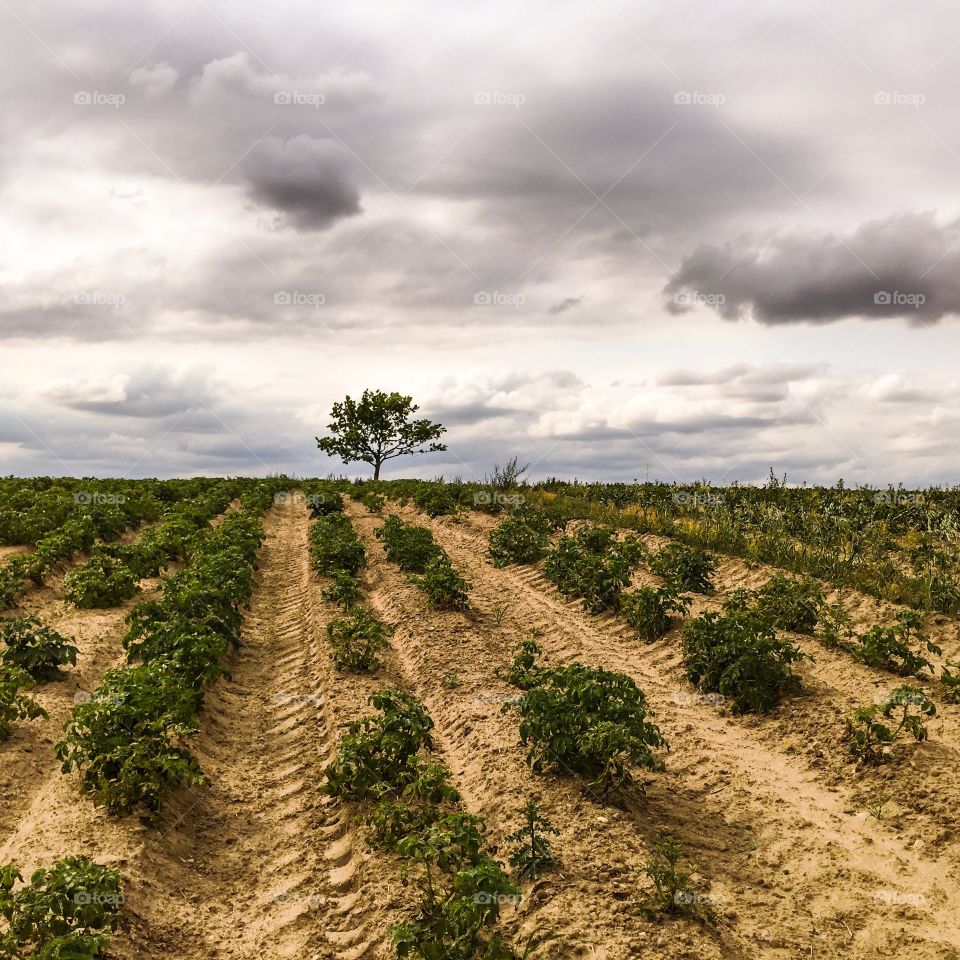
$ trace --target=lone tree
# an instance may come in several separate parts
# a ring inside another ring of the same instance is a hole
[[[390,459],[411,454],[447,450],[446,445],[436,441],[447,428],[425,419],[414,420],[410,418],[420,407],[412,403],[412,397],[393,392],[365,390],[358,403],[349,396],[333,405],[328,429],[332,436],[317,439],[318,447],[329,455],[336,455],[346,463],[361,461],[374,465],[374,480],[379,480],[382,463]]]

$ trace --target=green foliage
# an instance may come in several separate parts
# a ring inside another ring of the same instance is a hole
[[[519,878],[528,877],[532,880],[537,880],[540,873],[558,865],[558,861],[546,836],[548,834],[559,835],[559,830],[543,815],[537,802],[531,798],[518,812],[523,819],[523,825],[504,839],[514,847],[509,856],[509,862]]]
[[[708,612],[687,623],[683,637],[684,660],[688,677],[700,690],[720,694],[731,699],[733,713],[768,712],[776,706],[783,692],[796,689],[800,680],[791,672],[791,664],[804,656],[790,640],[777,636],[773,627],[763,613],[747,607],[728,608],[722,613]]]
[[[374,480],[378,480],[382,464],[388,460],[405,455],[445,450],[446,446],[437,440],[445,431],[444,427],[424,419],[414,420],[412,416],[419,408],[410,397],[394,392],[364,390],[359,402],[349,396],[333,405],[328,426],[331,436],[316,439],[319,448],[329,455],[338,457],[345,463],[364,462],[374,466]]]
[[[419,702],[403,691],[385,690],[371,696],[368,702],[380,712],[380,716],[363,718],[351,724],[341,743],[337,758],[326,769],[327,782],[323,788],[331,796],[352,800],[378,799],[392,791],[397,795],[416,779],[420,771],[417,759],[420,750],[433,750],[432,730],[433,722]]]
[[[516,647],[516,654],[509,670],[502,678],[507,682],[523,690],[531,689],[539,683],[545,668],[539,665],[537,661],[542,652],[540,647],[532,640],[523,640]]]
[[[137,593],[138,579],[128,565],[104,555],[100,555],[88,563],[67,574],[64,580],[64,591],[66,598],[80,608],[104,608],[118,605],[133,597]]]
[[[666,546],[658,551],[650,560],[650,570],[655,574],[675,583],[680,590],[706,594],[713,593],[712,579],[716,566],[714,559],[704,551],[688,547],[682,544],[674,543]]]
[[[386,503],[386,498],[381,494],[373,491],[363,490],[357,498],[368,511],[375,514],[380,514]]]
[[[311,558],[316,570],[320,575],[329,576],[340,570],[355,576],[366,564],[365,548],[355,532],[349,518],[343,513],[333,513],[319,519],[310,529],[309,537]]]
[[[446,488],[440,484],[424,484],[413,495],[414,504],[420,509],[432,517],[444,515],[454,515],[457,511],[457,503]]]
[[[638,636],[648,642],[652,642],[664,636],[673,626],[675,617],[682,617],[686,615],[691,605],[690,599],[680,593],[676,583],[669,581],[658,588],[641,586],[628,593],[624,593],[620,599],[620,614],[627,623],[637,631]]]
[[[643,898],[644,910],[652,920],[664,915],[676,916],[685,914],[711,921],[716,919],[707,898],[691,890],[692,872],[679,841],[669,835],[659,835],[651,841],[651,853],[644,865],[644,872],[653,884],[653,890]]]
[[[51,628],[45,625],[36,616],[24,616],[5,621],[0,629],[0,640],[4,645],[0,655],[0,661],[5,665],[19,668],[28,674],[35,682],[40,683],[58,678],[61,674],[60,668],[66,664],[76,665],[78,649],[72,642]]]
[[[184,740],[196,733],[196,723],[192,716],[197,706],[196,694],[184,686],[174,663],[167,659],[155,659],[142,666],[110,671],[89,702],[77,704],[55,749],[64,773],[77,769],[81,771],[81,791],[92,796],[94,803],[117,815],[129,814],[141,803],[150,811],[157,811],[164,792],[177,786],[201,783],[203,778],[198,762],[183,745]]]
[[[358,671],[375,671],[382,665],[378,655],[387,649],[386,627],[368,608],[359,606],[348,610],[347,616],[329,622],[327,626],[327,634],[333,651],[332,658],[337,668]]]
[[[468,592],[470,585],[452,566],[448,558],[444,554],[433,558],[428,564],[424,574],[420,576],[411,576],[411,580],[425,592],[430,603],[438,609],[463,611],[469,609],[469,601]]]
[[[894,691],[884,703],[860,708],[846,721],[847,737],[851,751],[860,761],[870,764],[879,763],[889,754],[892,744],[903,734],[911,736],[918,742],[927,739],[927,730],[923,719],[936,715],[936,706],[920,689],[906,685]]]
[[[844,605],[840,602],[831,604],[824,604],[819,612],[818,625],[816,636],[818,640],[826,646],[831,648],[844,647],[849,648],[855,638],[854,622],[852,617]]]
[[[436,544],[430,531],[426,528],[407,523],[396,516],[391,516],[375,532],[376,537],[382,540],[388,560],[397,564],[403,572],[424,573],[432,560],[443,555],[442,549]]]
[[[620,674],[575,663],[565,667],[528,671],[528,678],[536,677],[536,682],[515,706],[521,716],[520,735],[522,742],[530,744],[526,759],[536,773],[548,768],[576,773],[586,779],[589,788],[598,790],[605,799],[612,789],[626,787],[633,783],[632,769],[636,766],[658,771],[664,765],[653,753],[653,748],[665,747],[666,743],[657,726],[648,720],[648,708],[644,695],[630,677]]]
[[[775,627],[793,632],[812,635],[817,625],[820,614],[825,604],[823,595],[818,583],[810,578],[802,579],[788,578],[778,574],[773,576],[757,594],[758,607],[768,618]]]
[[[441,765],[426,762],[418,756],[415,761],[415,776],[398,792],[393,784],[385,785],[381,791],[383,798],[376,803],[366,817],[364,821],[370,832],[370,841],[374,847],[397,852],[401,841],[408,837],[423,833],[461,798],[452,784],[450,771]]]
[[[547,531],[528,523],[522,516],[512,516],[502,522],[492,530],[489,536],[489,553],[496,567],[502,567],[512,564],[528,564],[537,562],[545,556],[549,547],[549,537]]]
[[[330,582],[321,592],[323,599],[343,606],[348,608],[358,603],[362,595],[360,580],[348,571],[341,569],[336,569],[330,575]]]
[[[586,527],[579,530],[574,535],[562,537],[544,563],[544,574],[555,583],[559,591],[566,596],[581,596],[585,608],[594,613],[617,609],[622,591],[629,583],[632,572],[646,553],[642,542],[633,537],[617,542],[612,529]]]
[[[25,671],[17,667],[0,663],[0,742],[9,736],[12,722],[18,720],[30,720],[49,717],[46,712],[35,700],[19,691],[33,689],[35,682]]]
[[[851,649],[854,657],[869,666],[880,668],[904,677],[918,676],[924,669],[933,672],[933,664],[916,649],[915,645],[924,648],[927,652],[939,655],[942,651],[937,645],[931,642],[923,630],[923,617],[914,611],[902,611],[896,614],[896,622],[889,626],[875,626],[857,638]]]
[[[13,889],[23,878],[18,866],[12,862],[0,868],[0,914],[6,922],[7,931],[0,934],[0,956],[14,960],[97,960],[105,955],[111,934],[124,924],[119,910],[123,902],[119,873],[109,868],[96,864],[83,855],[60,859],[51,869],[38,869],[31,875],[30,882]]]
[[[398,958],[418,958],[428,960],[509,960],[515,956],[498,934],[488,932],[500,917],[502,903],[520,901],[520,889],[485,851],[484,825],[480,818],[464,813],[453,813],[441,817],[425,831],[411,835],[398,844],[398,851],[411,862],[404,873],[414,872],[420,896],[417,912],[413,920],[391,927],[390,933]]]

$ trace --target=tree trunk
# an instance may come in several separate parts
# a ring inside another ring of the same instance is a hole
[[[379,480],[380,475],[381,463],[376,461],[375,465],[375,470],[373,480]]]

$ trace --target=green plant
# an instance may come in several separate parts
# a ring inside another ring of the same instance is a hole
[[[914,648],[914,644],[923,647],[927,652],[939,655],[942,651],[939,646],[931,642],[923,630],[923,617],[914,611],[901,611],[896,614],[896,622],[889,626],[875,626],[857,638],[851,650],[855,658],[869,666],[880,668],[904,677],[917,676],[924,670],[934,671],[933,664]]]
[[[537,562],[545,556],[549,547],[549,537],[546,530],[533,525],[521,516],[513,516],[506,519],[491,531],[489,537],[489,553],[496,567],[503,567],[512,564],[528,564]]]
[[[494,624],[498,627],[502,626],[509,608],[507,604],[497,604],[493,610],[493,616]]]
[[[670,835],[665,834],[652,838],[650,855],[644,865],[644,872],[653,884],[653,891],[643,897],[644,910],[651,919],[664,915],[689,914],[705,920],[714,920],[714,914],[707,897],[691,890],[692,873],[680,842]]]
[[[317,519],[343,513],[344,509],[344,503],[342,495],[338,492],[333,490],[323,490],[307,494],[307,503],[312,518]]]
[[[522,826],[504,839],[514,847],[509,856],[509,862],[518,877],[528,877],[532,880],[537,880],[540,872],[559,865],[546,834],[559,835],[559,831],[554,826],[549,819],[542,815],[539,805],[532,797],[518,812],[524,821]]]
[[[394,392],[364,390],[359,402],[348,396],[333,405],[328,426],[331,436],[316,439],[318,447],[330,456],[337,456],[345,463],[364,462],[374,466],[374,480],[379,480],[382,464],[390,459],[411,454],[446,450],[446,446],[437,440],[446,429],[425,419],[413,420],[412,416],[419,408],[410,397]]]
[[[32,698],[19,691],[33,689],[35,682],[26,672],[15,666],[4,664],[0,666],[0,742],[10,735],[11,722],[17,720],[31,720],[39,718],[48,718],[47,712]]]
[[[431,605],[440,609],[465,611],[469,609],[469,601],[468,592],[470,585],[452,566],[449,560],[444,554],[431,560],[422,576],[411,576],[410,579],[425,592]]]
[[[891,797],[885,793],[881,793],[873,802],[868,803],[866,809],[870,816],[879,821],[884,817],[884,810]]]
[[[620,599],[620,614],[628,624],[636,630],[639,637],[649,642],[653,642],[666,634],[673,625],[675,617],[684,617],[689,610],[691,603],[689,598],[681,595],[676,584],[671,581],[657,588],[641,586],[628,593],[624,593]]]
[[[646,699],[632,679],[622,674],[574,663],[562,668],[529,669],[527,678],[535,681],[518,703],[505,705],[504,709],[516,708],[521,716],[520,731],[521,741],[529,744],[527,761],[535,772],[550,768],[572,772],[584,777],[590,789],[598,790],[605,799],[614,788],[627,787],[633,783],[632,769],[637,766],[653,770],[663,769],[662,761],[654,756],[653,749],[667,746],[657,726],[649,721]]]
[[[813,634],[825,603],[819,584],[811,579],[788,578],[778,574],[773,576],[757,593],[757,602],[760,609],[766,615],[774,626],[788,631],[805,634]]]
[[[64,591],[66,598],[80,608],[104,608],[118,605],[131,598],[137,593],[138,579],[132,570],[124,563],[101,554],[86,564],[67,574],[64,579]]]
[[[894,691],[884,703],[860,708],[846,721],[846,733],[851,752],[862,762],[872,764],[880,763],[890,752],[892,746],[902,733],[910,735],[917,741],[927,740],[927,730],[923,719],[936,715],[936,706],[920,689],[905,685]]]
[[[381,513],[386,503],[386,498],[381,494],[371,491],[363,491],[359,497],[360,502],[371,512],[377,514]]]
[[[713,592],[712,578],[716,567],[714,559],[704,551],[686,546],[682,544],[673,543],[662,548],[653,556],[649,564],[651,572],[669,581],[675,582],[680,590],[708,594]]]
[[[429,529],[406,523],[397,516],[391,516],[375,532],[376,537],[382,540],[388,560],[397,564],[403,572],[424,573],[432,560],[443,556],[443,551],[435,542]]]
[[[366,564],[365,548],[357,536],[348,517],[344,514],[335,512],[322,517],[311,527],[309,536],[311,557],[315,568],[320,575],[332,575],[339,572],[347,573],[355,576]]]
[[[340,745],[337,758],[326,769],[325,792],[332,796],[351,800],[380,799],[389,789],[399,793],[418,777],[419,771],[416,760],[419,750],[433,750],[432,730],[433,722],[420,703],[403,691],[385,690],[371,696],[368,702],[381,712],[379,716],[363,718],[351,724]]]
[[[515,649],[515,657],[508,672],[502,678],[507,682],[523,690],[527,690],[538,684],[541,676],[545,669],[536,662],[542,651],[533,639],[520,642]],[[499,677],[502,671],[498,668],[497,673]]]
[[[386,627],[367,607],[355,607],[347,611],[347,616],[327,623],[327,635],[333,650],[332,658],[337,668],[358,671],[375,671],[382,665],[378,655],[387,649]]]
[[[11,619],[3,623],[0,636],[4,646],[0,656],[0,662],[8,666],[18,667],[39,683],[58,678],[61,674],[60,668],[66,664],[76,665],[78,648],[55,630],[45,625],[36,616],[26,616]]]
[[[97,960],[105,955],[111,934],[124,925],[120,911],[123,901],[119,874],[110,868],[96,864],[83,855],[60,859],[51,869],[36,869],[27,885],[16,863],[11,862],[0,868],[0,914],[6,922],[8,932],[0,934],[0,956],[18,960]],[[15,890],[18,880],[22,885]]]
[[[617,542],[611,529],[586,527],[571,535],[562,537],[545,561],[544,574],[557,585],[558,590],[565,596],[581,596],[585,608],[594,613],[618,609],[622,590],[629,584],[632,572],[644,556],[645,549],[641,541],[633,537]]]
[[[418,489],[413,496],[413,502],[418,508],[432,517],[455,514],[457,510],[457,503],[446,488],[439,484],[426,484]]]
[[[458,688],[460,684],[460,681],[456,673],[449,673],[442,678],[441,682],[444,688],[450,690]]]
[[[348,608],[358,603],[362,595],[360,580],[352,574],[345,570],[334,570],[330,575],[330,583],[321,592],[323,599],[343,606]]]
[[[855,634],[853,618],[842,602],[831,604],[824,604],[819,613],[817,639],[826,646],[831,648],[844,647],[849,647],[855,638]]]
[[[484,823],[480,818],[464,813],[453,813],[439,818],[424,831],[408,836],[398,844],[399,853],[411,862],[404,870],[405,878],[415,870],[420,898],[415,918],[390,928],[390,934],[398,958],[420,958],[424,960],[510,960],[515,956],[499,935],[487,931],[498,921],[504,902],[519,903],[520,889],[485,851]]]
[[[768,712],[776,706],[782,693],[799,687],[799,679],[791,672],[791,664],[804,656],[791,640],[777,636],[773,627],[762,613],[752,608],[727,609],[724,613],[708,612],[687,623],[683,636],[684,660],[688,678],[702,691],[719,693],[732,699],[733,713]]]

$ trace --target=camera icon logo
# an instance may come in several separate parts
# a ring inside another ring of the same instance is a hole
[[[86,91],[76,91],[73,96],[73,102],[77,105],[90,105],[92,102],[92,96],[90,92]]]
[[[274,93],[274,103],[278,105],[288,105],[292,103],[292,94],[288,91],[279,91]]]

